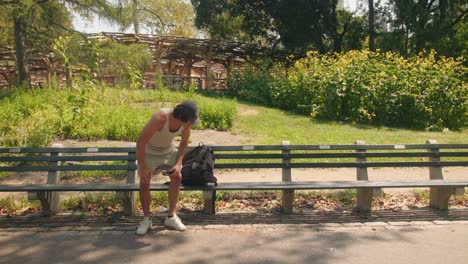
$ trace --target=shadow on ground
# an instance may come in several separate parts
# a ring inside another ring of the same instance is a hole
[[[430,231],[423,228],[411,228],[378,232],[317,232],[315,225],[331,223],[352,223],[444,220],[449,221],[468,220],[468,209],[454,209],[447,211],[425,209],[397,211],[375,211],[371,214],[362,215],[351,212],[346,213],[315,211],[284,214],[278,212],[236,213],[222,212],[215,215],[208,215],[198,212],[184,212],[179,214],[189,228],[188,232],[170,231],[162,226],[164,214],[153,217],[155,226],[145,237],[137,237],[133,233],[141,216],[129,217],[118,214],[107,216],[91,216],[68,214],[63,214],[46,218],[39,215],[32,215],[9,217],[0,217],[0,263],[158,263],[163,260],[168,263],[328,263],[361,263],[366,258],[371,258],[375,262],[394,260],[398,264],[400,259],[412,264],[412,254],[404,253],[424,250],[430,261],[424,263],[434,263],[445,259],[437,259],[438,255],[432,255],[431,247],[450,253],[443,256],[459,257],[461,250],[449,245],[463,245],[462,241],[456,241],[468,235],[468,228],[453,231],[450,227]],[[297,226],[297,228],[277,228],[283,224]],[[246,225],[259,224],[266,228],[251,228]]]
[[[447,221],[451,221],[468,220],[468,209],[453,209],[445,211],[435,210],[428,208],[422,208],[418,209],[393,211],[391,210],[384,210],[374,211],[368,214],[362,214],[354,212],[318,211],[302,211],[288,214],[272,211],[246,212],[219,212],[215,215],[210,215],[197,211],[187,211],[179,213],[185,224],[201,226],[211,225],[274,224],[308,224],[372,222],[427,221],[434,221],[438,220]],[[0,230],[7,228],[15,228],[48,227],[52,229],[67,226],[81,226],[89,228],[80,231],[101,230],[133,230],[142,216],[125,216],[118,212],[108,216],[98,215],[74,214],[64,214],[48,217],[44,217],[39,214],[33,214],[21,216],[0,216]],[[155,225],[162,225],[165,214],[159,214],[153,217],[153,221]]]

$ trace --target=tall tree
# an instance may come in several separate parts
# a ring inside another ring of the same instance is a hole
[[[369,50],[374,51],[375,51],[375,29],[374,6],[374,0],[368,0],[368,19],[369,39]]]
[[[99,14],[106,18],[111,19],[115,17],[115,7],[107,1],[99,0],[95,1],[89,0],[4,0],[0,2],[1,9],[0,14],[8,19],[12,22],[13,35],[18,75],[18,83],[30,86],[27,61],[27,47],[35,47],[36,49],[41,47],[50,47],[50,41],[59,34],[72,30],[71,17],[68,7],[81,13],[88,15],[91,13]]]
[[[334,12],[336,8],[337,0],[299,0],[295,1],[281,0],[236,0],[226,1],[204,0],[192,0],[196,13],[196,23],[197,27],[204,29],[213,35],[224,35],[220,30],[228,30],[228,28],[219,26],[220,18],[227,17],[234,17],[238,23],[229,25],[239,26],[246,35],[248,35],[250,40],[254,42],[265,42],[272,46],[276,46],[280,44],[288,48],[295,49],[302,49],[315,48],[323,52],[326,51],[326,42],[336,28],[336,16]]]
[[[121,17],[117,22],[123,31],[133,26],[134,33],[139,33],[144,29],[152,34],[167,35],[173,35],[187,37],[194,37],[197,33],[193,24],[194,16],[194,12],[191,4],[185,1],[177,0],[124,0],[122,6]]]
[[[192,4],[195,10],[195,18],[194,22],[196,27],[207,32],[211,38],[242,42],[252,42],[258,40],[257,36],[253,36],[244,30],[244,16],[234,11],[235,3],[229,1],[205,0],[192,0]],[[262,26],[258,25],[258,29]]]
[[[132,14],[134,29],[135,34],[139,34],[139,14],[138,10],[139,6],[139,1],[137,0],[133,0],[132,9]]]
[[[333,47],[333,51],[338,53],[344,51],[354,50],[358,50],[363,48],[364,41],[368,35],[367,23],[367,19],[363,16],[359,16],[348,11],[342,8],[336,10],[337,21],[336,30],[332,33]]]
[[[397,0],[390,0],[390,5],[396,17],[392,20],[394,29],[402,28],[406,45],[406,53],[416,54],[425,49],[435,49],[446,55],[457,55],[453,52],[457,50],[459,55],[465,47],[463,47],[463,43],[459,43],[457,37],[459,33],[463,32],[463,27],[459,26],[466,24],[468,9],[466,4],[466,0]]]

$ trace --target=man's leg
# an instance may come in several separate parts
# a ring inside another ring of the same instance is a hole
[[[149,187],[150,187],[151,171],[148,176],[147,174],[146,177],[148,177],[149,180],[148,183],[142,183],[140,180],[140,196],[141,204],[143,211],[145,217],[150,217],[150,207],[151,199]]]
[[[168,216],[172,216],[176,214],[177,206],[181,183],[181,177],[170,177],[169,194],[169,207]]]
[[[150,213],[150,204],[151,200],[149,187],[150,185],[150,180],[152,173],[151,171],[148,171],[146,175],[140,175],[140,197],[142,208],[144,213],[144,217],[143,218],[140,222],[136,231],[137,236],[138,235],[143,235],[147,233],[148,231],[152,226],[152,221]],[[144,182],[143,182],[141,178],[145,178],[148,180]]]
[[[170,176],[169,192],[168,193],[169,206],[168,215],[171,216],[175,215],[177,210],[177,204],[180,190],[181,182],[181,177],[174,177]],[[165,158],[163,168],[171,169],[176,163],[177,161],[178,151],[176,148],[174,151],[165,156]]]
[[[177,209],[177,205],[180,189],[182,179],[180,175],[175,177],[171,176],[170,179],[168,199],[169,197],[169,206],[168,217],[165,219],[164,224],[173,228],[177,230],[182,231],[186,230],[185,226],[177,215],[176,213]],[[175,151],[170,156],[168,164],[175,164],[176,162],[177,152]]]
[[[182,223],[181,219],[177,216],[176,212],[179,193],[180,189],[181,181],[181,177],[172,177],[171,175],[171,180],[169,190],[169,208],[168,215],[163,223],[167,226],[169,226],[179,231],[184,231],[186,230],[186,226]]]

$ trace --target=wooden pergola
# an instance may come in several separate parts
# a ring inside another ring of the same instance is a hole
[[[240,69],[246,61],[262,58],[269,58],[275,61],[284,61],[291,53],[285,50],[273,50],[269,48],[257,45],[235,42],[230,42],[222,40],[185,38],[179,37],[144,34],[136,34],[103,32],[94,34],[84,34],[89,39],[102,39],[107,38],[118,43],[129,44],[147,44],[150,48],[153,58],[153,67],[145,73],[146,87],[154,87],[155,76],[160,76],[167,80],[182,80],[182,82],[195,81],[201,83],[201,87],[208,90],[224,88],[226,79],[234,69]],[[42,79],[47,79],[47,72],[63,72],[60,66],[54,64],[52,59],[53,53],[31,55],[29,61],[31,76],[38,72],[40,76],[32,76],[32,80],[40,83]],[[0,69],[3,73],[0,77],[0,86],[11,82],[16,71],[14,67],[14,52],[10,47],[0,46]]]

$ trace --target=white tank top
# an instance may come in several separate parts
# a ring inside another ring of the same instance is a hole
[[[153,155],[164,155],[174,151],[176,147],[173,143],[173,139],[177,136],[181,134],[183,130],[183,125],[177,131],[173,132],[169,131],[169,127],[170,115],[172,112],[172,108],[164,108],[160,109],[165,113],[166,119],[165,123],[162,129],[153,134],[153,135],[148,142],[145,147],[145,153]]]

